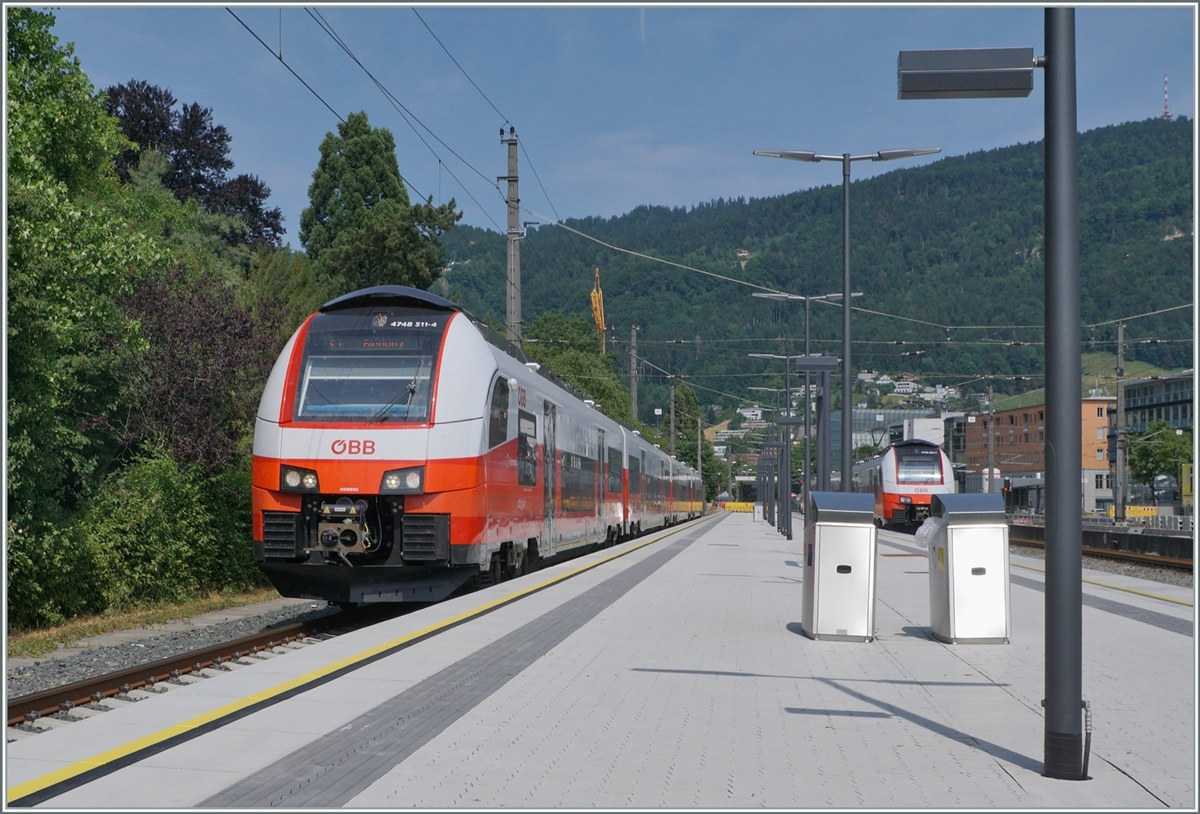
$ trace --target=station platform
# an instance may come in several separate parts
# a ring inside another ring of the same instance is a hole
[[[1042,561],[1012,556],[1010,644],[941,644],[930,634],[927,556],[909,536],[880,532],[873,642],[810,640],[801,632],[801,523],[792,542],[747,514],[718,514],[143,700],[6,746],[7,804],[71,810],[216,807],[486,809],[496,808],[1119,809],[1196,808],[1196,663],[1193,590],[1099,572],[1084,573],[1084,692],[1094,719],[1087,781],[1043,778],[1044,603]]]

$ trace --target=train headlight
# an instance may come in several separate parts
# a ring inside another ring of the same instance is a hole
[[[424,466],[387,471],[382,478],[380,489],[380,494],[419,494],[424,492]]]
[[[319,492],[319,480],[315,471],[297,467],[282,466],[280,472],[280,487],[281,491],[298,492]]]
[[[903,495],[899,497],[899,502],[903,504],[912,504],[912,498],[908,496],[903,496]]]

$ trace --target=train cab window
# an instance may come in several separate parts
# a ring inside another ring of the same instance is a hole
[[[509,394],[508,381],[501,375],[496,380],[493,386],[490,404],[489,437],[488,448],[494,448],[508,440],[508,404]]]
[[[430,417],[432,382],[438,351],[449,315],[443,312],[382,306],[355,308],[317,314],[309,324],[298,380],[294,384],[293,420],[304,421],[428,422]]]
[[[536,419],[535,415],[524,410],[518,410],[518,453],[517,457],[518,481],[519,485],[532,486],[537,484],[536,473],[537,452]]]
[[[943,482],[939,447],[932,446],[896,446],[897,482],[905,484],[923,483],[938,484]]]

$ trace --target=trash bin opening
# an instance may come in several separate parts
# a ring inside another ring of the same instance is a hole
[[[847,574],[851,573],[852,569],[850,565],[838,565],[836,569],[837,573],[842,574]]]

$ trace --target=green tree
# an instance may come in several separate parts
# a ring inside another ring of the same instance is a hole
[[[610,366],[611,356],[600,356],[593,328],[580,314],[567,316],[557,311],[546,311],[525,326],[523,347],[528,355],[551,370],[565,382],[594,400],[601,412],[613,419],[644,430],[641,424],[636,422],[632,414],[630,394],[618,375]]]
[[[23,8],[8,9],[8,136],[9,156],[7,242],[8,444],[9,520],[25,524],[35,515],[48,522],[59,508],[72,506],[89,485],[102,453],[88,425],[115,403],[124,358],[137,345],[135,326],[122,315],[114,299],[130,291],[132,278],[162,258],[156,246],[103,206],[103,201],[117,192],[111,157],[127,145],[114,122],[104,112],[69,45],[61,48],[50,32],[54,15]]]
[[[1165,421],[1155,421],[1148,425],[1145,432],[1131,435],[1128,440],[1128,468],[1136,481],[1153,486],[1159,475],[1178,478],[1182,464],[1191,463],[1193,459],[1192,433],[1187,430],[1178,430]]]
[[[310,206],[301,213],[299,238],[310,258],[324,267],[326,273],[349,289],[385,283],[403,284],[426,288],[441,276],[445,253],[437,238],[460,219],[454,200],[435,208],[430,197],[424,204],[411,205],[399,171],[393,136],[386,128],[372,128],[365,112],[351,114],[338,128],[338,134],[328,133],[320,146],[321,155],[309,189]]]

